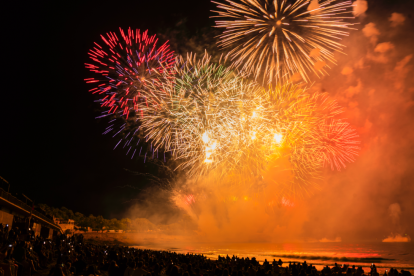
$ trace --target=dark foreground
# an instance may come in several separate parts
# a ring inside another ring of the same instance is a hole
[[[144,276],[256,276],[313,276],[320,275],[327,276],[334,275],[359,276],[366,275],[379,276],[374,264],[368,271],[364,271],[362,267],[348,266],[328,266],[319,271],[313,266],[305,262],[297,263],[285,263],[279,259],[260,263],[254,258],[239,258],[235,256],[220,257],[216,260],[212,260],[201,254],[181,254],[173,252],[139,249],[118,245],[106,245],[101,242],[85,241],[83,235],[77,235],[67,238],[63,235],[52,240],[45,240],[39,237],[28,241],[21,241],[12,235],[3,243],[0,256],[0,263],[4,274],[0,271],[0,275],[48,275],[55,276],[77,275]],[[411,272],[391,268],[387,271],[389,276],[411,276]]]

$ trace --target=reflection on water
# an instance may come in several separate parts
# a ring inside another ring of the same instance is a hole
[[[378,269],[379,273],[383,273],[387,269],[393,268],[408,270],[414,273],[414,247],[412,243],[347,243],[339,242],[337,243],[282,243],[278,244],[268,243],[211,243],[207,244],[203,243],[198,243],[186,245],[162,244],[164,245],[152,244],[137,246],[139,248],[144,248],[173,251],[179,253],[186,253],[203,254],[212,259],[217,259],[217,255],[236,255],[240,257],[256,257],[258,261],[263,262],[265,259],[270,260],[281,258],[285,263],[292,262],[303,262],[304,260],[316,266],[319,271],[323,266],[328,265],[332,266],[335,262],[339,264],[353,264],[364,267],[365,272],[370,272],[369,268],[374,262]]]

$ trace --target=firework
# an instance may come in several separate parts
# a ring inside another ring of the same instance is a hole
[[[128,149],[127,154],[133,155],[147,152],[146,147],[136,152],[139,144],[143,137],[139,129],[138,118],[144,116],[144,111],[138,109],[138,103],[142,102],[146,105],[151,105],[152,101],[146,88],[147,81],[154,81],[155,71],[168,75],[175,61],[174,53],[169,48],[168,41],[161,45],[155,35],[150,36],[147,31],[142,32],[138,29],[134,31],[129,28],[126,33],[120,28],[120,33],[110,32],[105,35],[101,35],[102,43],[97,44],[87,52],[92,62],[84,64],[86,68],[100,77],[85,79],[86,83],[92,84],[96,87],[89,90],[92,94],[96,94],[101,97],[97,101],[104,110],[99,118],[110,116],[109,125],[103,134],[111,133],[121,138],[115,147],[122,146]],[[159,153],[152,150],[152,146],[148,146],[148,150],[152,151],[152,156]]]
[[[326,120],[319,125],[316,147],[317,147],[318,157],[324,166],[330,166],[332,170],[337,169],[339,172],[342,168],[346,168],[346,163],[354,162],[360,148],[359,146],[358,135],[355,129],[351,127],[349,123],[338,119],[329,119],[331,120]]]
[[[153,155],[160,150],[170,153],[178,163],[176,169],[186,170],[190,176],[219,180],[223,184],[250,185],[257,192],[263,191],[263,187],[272,186],[277,187],[271,197],[278,202],[284,197],[292,198],[298,195],[309,193],[314,184],[319,180],[322,168],[328,164],[333,168],[338,168],[348,162],[352,162],[358,150],[357,136],[347,123],[334,118],[343,112],[341,108],[325,94],[315,93],[308,93],[307,89],[293,84],[278,85],[265,89],[252,82],[246,81],[226,67],[211,61],[211,57],[207,53],[200,59],[190,53],[186,58],[180,57],[168,70],[163,67],[154,70],[150,79],[146,79],[142,90],[148,101],[138,101],[134,110],[140,110],[145,116],[139,116],[141,127],[139,137],[149,145]],[[131,137],[139,135],[132,132]],[[126,138],[125,145],[130,146]]]
[[[319,177],[320,167],[318,161],[312,154],[315,149],[309,145],[313,138],[314,130],[322,116],[317,112],[317,100],[320,96],[306,94],[306,89],[300,89],[296,84],[278,85],[275,89],[261,89],[260,97],[262,105],[261,112],[254,112],[247,124],[238,128],[249,127],[254,128],[254,135],[249,143],[242,143],[234,144],[234,148],[239,148],[237,162],[228,162],[221,168],[228,173],[226,177],[229,183],[249,183],[263,187],[269,185],[278,186],[277,193],[280,197],[305,191]]]
[[[343,110],[325,94],[315,93],[308,93],[307,89],[294,84],[278,85],[274,88],[264,89],[251,82],[247,82],[219,64],[213,64],[207,53],[201,60],[191,55],[186,58],[180,57],[172,70],[174,78],[165,73],[158,73],[157,81],[147,82],[154,104],[148,106],[142,103],[138,106],[149,115],[141,119],[146,141],[150,139],[155,149],[161,148],[172,153],[175,159],[180,160],[178,168],[187,169],[191,176],[212,175],[223,183],[230,184],[250,183],[257,186],[277,185],[279,197],[307,193],[319,179],[322,168],[327,164],[337,167],[339,163],[351,162],[358,149],[355,132],[349,131],[349,124],[344,127],[336,118]],[[355,145],[350,152],[350,145]]]
[[[308,72],[314,72],[317,76],[326,74],[325,67],[329,63],[335,64],[334,51],[342,52],[344,46],[337,41],[343,36],[347,36],[352,24],[343,20],[353,18],[346,15],[352,13],[352,1],[324,0],[319,3],[319,8],[309,9],[309,0],[226,0],[226,4],[213,1],[221,11],[214,11],[219,14],[213,17],[225,18],[226,20],[216,21],[216,27],[227,29],[220,35],[219,47],[232,49],[226,54],[232,60],[234,65],[238,67],[243,71],[253,75],[256,79],[261,76],[264,82],[271,82],[275,80],[289,80],[299,78],[309,81]]]
[[[255,95],[259,89],[255,84],[246,82],[221,65],[212,63],[209,55],[205,54],[203,58],[199,60],[194,56],[190,55],[185,58],[180,58],[174,68],[174,79],[169,79],[162,73],[157,81],[148,85],[157,104],[146,106],[141,104],[142,108],[149,114],[142,119],[142,125],[146,130],[146,139],[151,139],[157,149],[161,147],[170,152],[178,159],[182,159],[181,168],[189,168],[192,174],[200,175],[218,166],[222,161],[237,159],[237,145],[246,142],[250,143],[252,135],[256,132],[260,131],[260,127],[253,131],[253,117],[249,124],[250,115],[261,112],[260,98]]]
[[[323,167],[329,165],[333,169],[354,161],[359,149],[357,135],[347,122],[334,118],[342,113],[342,110],[335,101],[329,98],[327,94],[313,93],[308,93],[307,89],[291,84],[287,84],[264,90],[260,94],[262,106],[262,111],[254,116],[257,122],[252,124],[253,128],[260,126],[251,143],[240,144],[233,143],[232,147],[239,148],[238,157],[231,160],[222,161],[222,172],[218,175],[225,175],[224,182],[229,185],[233,183],[243,183],[257,186],[260,191],[269,185],[277,187],[271,196],[280,200],[284,197],[295,197],[310,194],[320,180]],[[239,131],[244,128],[239,127]]]

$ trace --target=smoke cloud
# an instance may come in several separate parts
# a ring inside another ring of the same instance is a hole
[[[392,13],[390,18],[389,19],[390,22],[392,27],[396,27],[400,25],[404,24],[405,18],[406,17],[402,14],[394,12],[395,13]]]
[[[410,242],[411,240],[412,239],[408,236],[406,236],[404,237],[398,234],[399,235],[391,236],[390,236],[382,240],[384,242]]]
[[[380,34],[379,30],[376,27],[375,23],[368,23],[362,30],[363,34],[367,37],[371,39],[370,40],[372,44],[376,44],[378,37]]]
[[[337,239],[331,240],[324,238],[319,240],[319,242],[340,242],[343,240],[339,237],[335,238]]]
[[[394,203],[389,206],[388,211],[390,217],[393,224],[399,224],[400,217],[401,213],[401,209],[399,204],[398,203]]]
[[[353,12],[354,16],[364,16],[366,11],[367,11],[368,7],[368,2],[365,0],[358,0],[354,2]]]
[[[318,13],[317,8],[318,10],[319,6],[318,0],[312,0],[308,6],[307,10],[310,11],[310,14],[316,14]]]
[[[386,9],[381,9],[380,5],[371,6],[369,11],[367,1],[357,0],[354,7],[354,15],[359,16],[360,27],[341,43],[347,44],[346,55],[335,53],[337,65],[327,70],[329,75],[315,80],[311,90],[330,93],[345,109],[344,115],[358,131],[362,145],[359,158],[342,172],[324,171],[324,182],[306,198],[286,199],[288,203],[272,202],[272,195],[277,193],[277,187],[267,186],[261,194],[246,187],[231,188],[206,181],[197,184],[181,182],[170,189],[177,192],[171,198],[171,191],[164,196],[170,198],[168,206],[146,203],[147,207],[141,204],[133,211],[158,223],[171,223],[179,221],[186,217],[190,237],[196,241],[270,242],[283,241],[317,241],[321,242],[336,241],[382,241],[386,242],[407,241],[414,235],[414,206],[412,202],[414,195],[414,147],[414,130],[412,123],[414,116],[414,89],[413,68],[414,40],[412,19],[405,14]],[[158,210],[164,215],[157,216],[157,212],[146,213],[141,210],[148,207]],[[410,10],[411,4],[407,4],[403,10]],[[174,210],[174,216],[164,210]],[[311,55],[319,55],[316,49]],[[311,1],[315,6],[318,1]],[[157,202],[164,201],[158,197]]]

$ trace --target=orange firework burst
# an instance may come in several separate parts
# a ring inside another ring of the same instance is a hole
[[[216,11],[218,16],[228,20],[216,21],[217,28],[227,28],[220,37],[219,45],[223,48],[231,48],[227,55],[233,61],[235,66],[241,67],[242,71],[253,74],[256,80],[261,75],[263,80],[270,83],[274,80],[287,80],[301,76],[306,81],[310,80],[306,72],[310,71],[318,75],[326,74],[324,68],[327,62],[335,63],[333,51],[342,51],[343,45],[338,42],[341,36],[347,36],[351,24],[342,20],[352,18],[345,15],[352,12],[352,1],[324,0],[320,2],[317,8],[311,9],[309,0],[226,0],[227,4],[212,1],[222,11]]]

